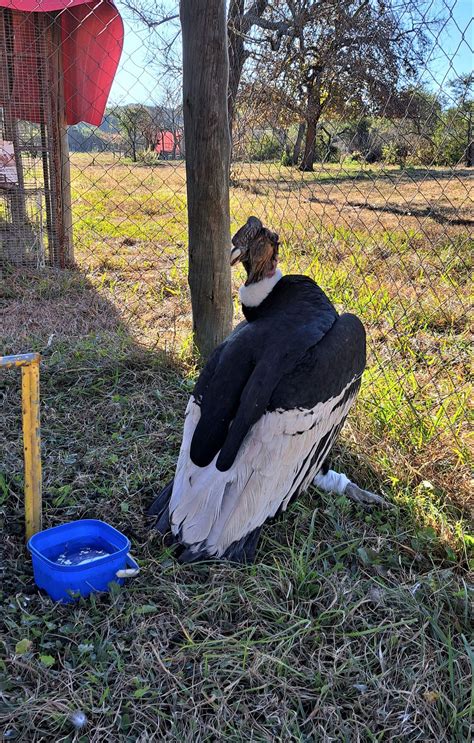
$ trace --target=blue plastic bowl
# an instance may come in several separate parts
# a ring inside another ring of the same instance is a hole
[[[125,579],[116,577],[117,571],[132,568],[138,570],[138,565],[129,554],[130,542],[126,536],[105,522],[93,519],[83,519],[48,529],[33,535],[28,542],[28,548],[31,554],[35,581],[38,587],[44,589],[53,600],[65,603],[73,601],[79,596],[88,596],[91,592],[108,591],[111,581],[122,585]],[[104,554],[85,564],[63,564],[57,561],[65,554],[76,554],[81,550],[101,550]]]

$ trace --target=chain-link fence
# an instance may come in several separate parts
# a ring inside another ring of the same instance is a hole
[[[468,2],[403,3],[329,2],[232,2],[229,7],[230,113],[232,134],[231,215],[234,230],[253,213],[281,236],[281,269],[313,276],[339,308],[359,314],[368,331],[370,356],[359,406],[346,435],[372,461],[385,481],[432,481],[466,503],[468,450],[466,412],[468,398],[469,276],[474,218],[472,203],[472,26]],[[181,107],[179,22],[174,8],[125,2],[119,6],[125,21],[124,50],[101,124],[80,123],[69,127],[66,146],[63,124],[49,104],[57,75],[65,75],[64,96],[80,95],[93,106],[90,93],[71,87],[71,75],[87,47],[76,37],[104,3],[87,4],[82,14],[71,8],[38,14],[2,7],[2,103],[1,263],[4,287],[3,320],[8,350],[21,351],[78,338],[96,339],[102,354],[125,334],[138,344],[183,355],[190,346],[191,318],[187,282],[187,230],[184,133]],[[117,38],[102,44],[100,34],[113,25],[113,7],[107,3],[111,16],[92,34],[107,59]],[[29,123],[19,120],[34,98],[43,112]],[[97,79],[98,67],[81,64],[86,78]],[[18,46],[41,63],[23,62]],[[72,39],[77,57],[61,54]],[[22,64],[30,77],[22,84]],[[60,25],[62,35],[47,35]]]

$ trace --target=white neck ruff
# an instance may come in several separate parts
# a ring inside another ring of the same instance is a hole
[[[273,289],[277,283],[282,277],[282,272],[278,268],[272,277],[262,279],[262,280],[247,286],[245,285],[241,286],[239,290],[239,296],[242,304],[248,307],[255,307],[260,305],[261,303]]]

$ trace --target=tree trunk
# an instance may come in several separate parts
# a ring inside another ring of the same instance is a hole
[[[288,138],[288,133],[285,128],[277,127],[271,127],[273,136],[276,138],[282,150],[283,153],[286,149]]]
[[[300,167],[301,171],[313,171],[313,167],[316,153],[316,142],[317,126],[321,113],[321,109],[319,95],[313,86],[310,86],[308,90],[306,117],[307,128],[306,133],[305,148],[302,163]]]
[[[243,67],[247,57],[241,27],[242,17],[244,13],[244,0],[230,0],[228,18],[228,42],[229,64],[228,99],[228,116],[230,136],[232,141],[232,129],[235,107],[235,103]]]
[[[316,121],[312,118],[307,121],[307,129],[303,159],[300,168],[302,171],[309,172],[313,171],[313,167],[315,159],[316,131]]]
[[[467,167],[474,167],[474,143],[472,127],[473,108],[473,104],[469,104],[468,117],[467,138],[466,163]]]
[[[232,131],[235,112],[235,104],[243,68],[245,63],[249,56],[249,52],[245,48],[245,38],[249,33],[256,20],[262,16],[268,4],[268,0],[255,0],[247,12],[245,12],[245,0],[230,0],[229,5],[227,28],[228,38],[229,69],[228,92],[228,114],[230,135],[232,144]]]
[[[292,160],[292,165],[298,165],[300,157],[301,149],[304,135],[306,126],[305,122],[302,122],[299,124],[297,136],[293,151]]]
[[[188,212],[189,258],[188,278],[191,292],[194,338],[199,351],[205,359],[231,330],[232,312],[230,261],[229,175],[230,147],[227,104],[228,58],[226,26],[226,0],[180,0],[180,13],[183,41],[183,108],[186,145],[186,165]]]

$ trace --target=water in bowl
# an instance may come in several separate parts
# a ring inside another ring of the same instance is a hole
[[[83,565],[94,561],[111,553],[101,549],[95,549],[91,547],[85,547],[77,551],[72,552],[68,551],[62,552],[56,559],[56,563],[60,565]]]
[[[93,542],[86,542],[82,539],[77,540],[72,540],[60,546],[60,551],[48,558],[59,565],[70,566],[84,565],[113,554],[115,550],[113,546],[103,540],[97,540]]]

